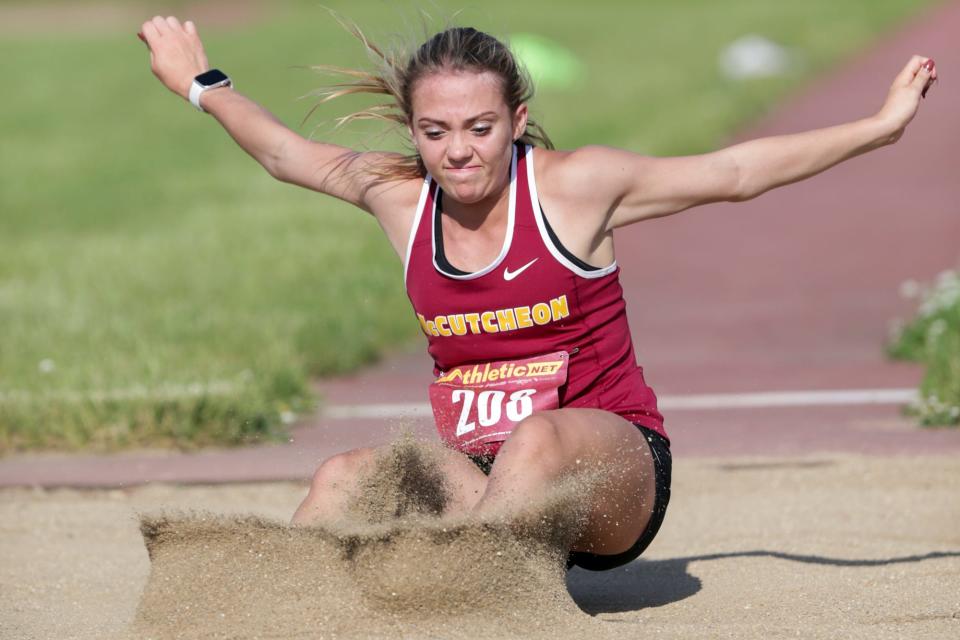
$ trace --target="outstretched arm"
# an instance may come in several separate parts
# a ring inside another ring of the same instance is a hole
[[[743,200],[755,197],[773,188],[808,178],[850,158],[897,141],[917,112],[919,101],[928,83],[936,77],[933,61],[915,55],[900,73],[891,87],[887,100],[879,113],[869,118],[828,128],[797,134],[760,139],[732,146],[723,151],[737,167],[739,178],[736,199]]]
[[[795,134],[756,139],[703,155],[671,158],[652,158],[608,148],[588,147],[569,154],[567,164],[582,170],[570,172],[571,179],[587,181],[594,193],[599,186],[613,204],[608,212],[605,226],[607,230],[647,219],[665,216],[708,202],[748,200],[776,187],[803,180],[850,158],[897,141],[915,115],[922,95],[937,76],[932,60],[915,55],[896,78],[881,110],[874,116],[832,127]]]
[[[368,211],[373,209],[378,190],[370,187],[378,182],[368,169],[392,154],[374,152],[360,153],[344,147],[308,140],[288,128],[264,108],[235,90],[226,87],[207,90],[201,97],[201,106],[217,120],[241,147],[277,179],[309,188],[340,198]],[[152,71],[167,88],[186,100],[194,77],[209,69],[207,57],[195,25],[190,20],[182,24],[175,18],[157,16],[144,23],[138,35],[149,48]]]

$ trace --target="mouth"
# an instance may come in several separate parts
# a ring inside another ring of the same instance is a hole
[[[475,172],[480,171],[481,167],[477,165],[470,165],[463,167],[446,167],[444,170],[452,175],[464,175]]]

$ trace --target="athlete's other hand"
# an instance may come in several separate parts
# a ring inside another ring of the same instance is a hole
[[[937,79],[937,72],[933,58],[915,55],[910,60],[902,71],[898,74],[891,87],[886,100],[878,116],[890,128],[892,140],[896,142],[917,113],[920,101],[927,93],[931,86]]]
[[[209,69],[207,58],[195,25],[189,20],[182,24],[174,16],[166,17],[156,16],[142,24],[138,37],[146,44],[150,52],[151,69],[154,74],[167,88],[184,98],[188,98],[190,87],[195,76]]]

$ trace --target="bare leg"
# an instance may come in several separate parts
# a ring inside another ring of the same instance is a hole
[[[291,523],[301,525],[336,522],[344,516],[350,501],[357,491],[364,474],[370,467],[382,449],[362,448],[336,455],[323,462],[314,474],[308,494],[296,511]],[[454,451],[442,450],[441,469],[451,496],[445,513],[450,514],[469,512],[485,492],[487,477],[464,455]]]
[[[451,495],[446,514],[464,513],[473,510],[480,514],[520,512],[539,496],[544,496],[559,478],[568,473],[602,466],[613,467],[616,476],[596,491],[587,526],[574,546],[574,550],[611,554],[625,551],[635,543],[651,516],[655,495],[655,477],[653,463],[646,440],[636,427],[613,413],[594,409],[563,409],[536,413],[519,424],[501,449],[488,479],[465,455],[444,449],[441,464]],[[351,498],[356,492],[365,469],[373,462],[379,450],[367,447],[336,455],[324,462],[315,474],[308,494],[293,516],[293,524],[333,523],[342,518]]]
[[[578,470],[604,467],[613,469],[612,481],[603,483],[595,492],[587,526],[574,545],[574,550],[606,554],[620,553],[630,548],[640,536],[651,516],[655,495],[655,478],[653,461],[645,437],[634,425],[612,413],[594,409],[562,409],[536,413],[520,423],[503,445],[493,466],[484,495],[475,508],[478,513],[518,512],[538,496],[543,496],[562,475]]]

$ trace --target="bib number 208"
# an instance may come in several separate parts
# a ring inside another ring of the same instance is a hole
[[[536,393],[536,389],[523,389],[511,392],[508,399],[506,392],[499,390],[486,390],[478,393],[469,389],[454,389],[451,399],[454,404],[462,403],[460,415],[457,426],[456,433],[458,437],[476,429],[477,425],[471,418],[473,414],[474,401],[476,401],[476,419],[481,427],[488,427],[497,424],[505,411],[507,419],[515,423],[519,422],[533,413],[533,405],[532,396]]]

